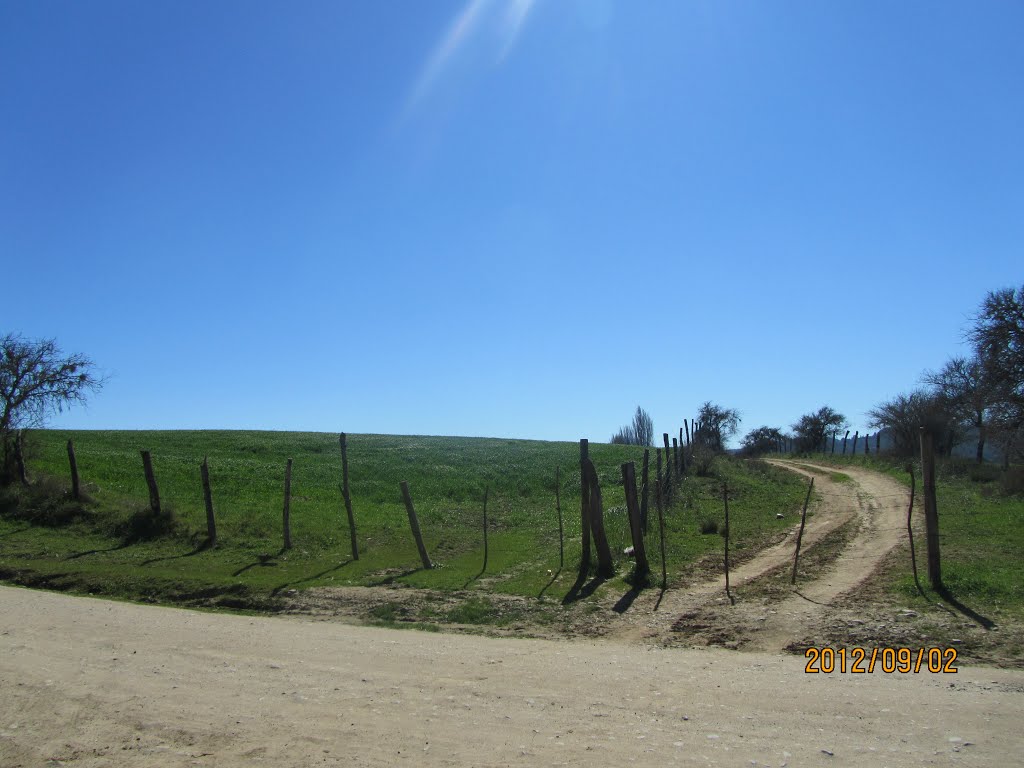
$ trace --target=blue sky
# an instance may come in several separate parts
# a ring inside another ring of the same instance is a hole
[[[57,339],[66,350],[89,353],[110,378],[104,392],[50,424],[78,428],[242,428],[607,440],[640,404],[653,415],[656,432],[673,431],[706,399],[741,410],[744,431],[761,425],[784,426],[827,403],[864,429],[863,413],[963,351],[962,331],[988,290],[1024,284],[1024,5],[1018,2],[687,2],[683,0],[384,0],[372,2],[0,1],[0,254],[5,284],[0,330]]]

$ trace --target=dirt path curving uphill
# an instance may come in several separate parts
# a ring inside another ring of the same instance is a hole
[[[815,479],[816,496],[802,541],[802,557],[810,557],[816,546],[841,533],[840,551],[824,563],[810,567],[792,591],[781,599],[736,599],[736,593],[772,573],[792,566],[798,524],[793,526],[784,540],[762,551],[729,574],[735,603],[725,595],[724,575],[661,594],[658,589],[643,591],[612,623],[610,634],[625,639],[644,639],[664,644],[718,644],[733,648],[769,651],[782,650],[805,638],[832,600],[851,591],[875,572],[885,555],[906,539],[905,516],[910,492],[896,481],[877,472],[844,466],[840,475],[836,469],[805,462],[773,461],[776,465]]]

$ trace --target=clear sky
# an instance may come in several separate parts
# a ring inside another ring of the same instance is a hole
[[[988,290],[1024,284],[1024,6],[1021,2],[580,0],[166,1],[0,0],[0,331],[56,338],[65,350],[90,354],[110,380],[101,394],[50,424],[78,428],[242,428],[607,440],[640,404],[653,415],[656,432],[673,431],[706,399],[740,410],[744,432],[760,425],[789,426],[802,414],[829,403],[863,430],[864,412],[965,350],[962,331]]]

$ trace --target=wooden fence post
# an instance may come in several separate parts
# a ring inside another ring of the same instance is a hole
[[[669,444],[669,438],[668,433],[663,433],[663,437],[665,456],[664,492],[666,505],[670,503],[672,487],[672,472],[671,468],[672,462]]]
[[[836,430],[835,432],[834,430],[832,438],[831,450],[831,454],[835,455],[835,447],[837,435],[837,434]]]
[[[598,475],[592,461],[588,458],[584,463],[584,468],[590,488],[589,498],[590,504],[590,526],[596,550],[598,573],[601,577],[610,577],[614,572],[614,565],[603,522],[603,504]]]
[[[356,529],[350,494],[348,462],[347,455],[347,434],[342,432],[339,438],[342,461],[342,470],[343,474],[342,493],[347,515],[349,527],[351,551],[353,560],[359,560]]]
[[[662,474],[662,452],[661,448],[656,448],[656,488],[660,498],[664,503],[664,484]]]
[[[932,436],[925,427],[920,427],[920,434],[923,478],[924,510],[925,514],[928,563],[928,576],[932,588],[938,591],[942,589],[939,543],[937,505],[935,483],[934,450]]]
[[[643,457],[641,481],[640,515],[642,532],[646,535],[648,522],[649,498],[649,449],[645,448]]]
[[[852,443],[851,456],[855,456],[857,448],[857,445],[859,437],[859,431],[856,431]]]
[[[635,577],[634,587],[639,587],[645,583],[650,570],[647,558],[637,495],[635,472],[635,467],[633,462],[622,463],[621,468],[628,514],[635,561],[634,573]]]
[[[589,441],[585,438],[579,440],[580,460],[581,502],[581,541],[582,547],[579,573],[584,577],[589,571],[591,562],[590,489],[585,468],[589,455]]]
[[[918,576],[916,561],[916,554],[912,526],[912,514],[915,496],[916,482],[912,464],[908,463],[906,468],[911,478],[911,486],[910,501],[908,506],[907,519],[908,540],[909,540],[912,565],[912,570],[915,583],[919,593],[924,595]]]
[[[682,427],[679,428],[679,444],[680,458],[679,473],[681,478],[685,474],[686,462],[685,454],[684,431]]]
[[[559,532],[559,553],[560,557],[559,566],[560,571],[564,566],[564,535],[563,520],[560,505],[560,467],[556,464],[556,482],[555,486],[556,504],[556,509],[558,518]]]
[[[875,433],[876,450],[876,454],[880,454],[880,431],[879,431]]]
[[[663,578],[662,585],[663,590],[667,588],[667,575],[666,550],[664,520],[661,485],[660,478],[656,482],[656,504],[659,523],[660,545]]]
[[[150,452],[148,451],[140,451],[142,458],[145,477],[148,486],[150,499],[150,508],[153,515],[159,515],[161,511],[160,506],[159,492],[154,474]]]
[[[842,455],[845,455],[846,453],[847,438],[848,438],[850,432],[851,431],[847,430],[845,435],[844,436],[842,444]]]
[[[672,436],[673,458],[673,468],[677,478],[681,477],[678,444],[676,438]]]
[[[482,573],[486,571],[488,560],[488,530],[487,507],[487,503],[489,492],[489,485],[485,489],[485,494],[483,502],[483,533],[484,555],[482,570]]]
[[[726,594],[731,597],[730,591],[729,570],[729,550],[730,528],[729,519],[728,496],[727,484],[723,483],[723,496],[725,512],[724,551],[725,583]]]
[[[687,419],[684,419],[684,426],[686,437],[686,443],[688,447],[691,442],[691,438],[689,424]]]
[[[801,516],[801,522],[796,545],[792,574],[791,579],[791,584],[795,584],[797,574],[798,562],[801,546],[803,533],[805,526],[808,506],[814,484],[814,477],[812,477],[807,493]]]
[[[73,498],[80,501],[80,484],[76,458],[72,439],[67,440],[67,451],[69,460],[72,485]]]
[[[414,537],[422,564],[425,569],[432,569],[433,566],[429,558],[423,542],[418,520],[411,497],[407,481],[401,481],[400,486],[407,512],[411,529]]]
[[[200,466],[203,490],[204,502],[206,512],[208,533],[207,540],[207,546],[212,548],[216,545],[217,537],[211,487],[208,468],[208,457],[204,456],[204,460]]]
[[[870,455],[869,439],[869,435],[867,433],[865,436],[865,446],[864,450],[865,456]]]
[[[290,527],[290,502],[292,466],[293,460],[289,457],[286,464],[284,497],[283,518],[283,540],[284,549],[291,549],[292,545]]]
[[[20,481],[23,486],[28,486],[29,484],[24,456],[24,441],[25,429],[20,429],[16,431],[14,438],[14,458]]]

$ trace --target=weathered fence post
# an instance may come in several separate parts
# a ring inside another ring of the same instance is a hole
[[[558,518],[559,532],[559,556],[560,554],[559,567],[560,571],[564,566],[564,537],[563,520],[560,505],[560,467],[556,464],[556,481],[555,485],[556,505],[556,509]]]
[[[614,565],[603,522],[603,504],[598,475],[592,461],[588,458],[584,463],[585,470],[590,488],[589,498],[590,504],[590,526],[596,551],[598,572],[600,577],[610,577],[614,572]]]
[[[677,477],[681,477],[679,455],[678,444],[676,438],[672,436],[673,458],[673,468]]]
[[[850,431],[848,430],[847,430],[845,435],[844,436],[842,444],[842,455],[846,455],[846,449],[847,439],[849,435]]]
[[[80,484],[76,458],[72,439],[67,440],[67,451],[69,460],[72,485],[73,498],[80,501]]]
[[[148,451],[140,451],[142,458],[145,477],[148,486],[150,499],[150,508],[153,515],[159,515],[161,511],[160,506],[159,492],[154,474],[150,452]]]
[[[666,505],[670,503],[672,487],[672,473],[671,466],[672,462],[670,450],[668,433],[663,433],[663,437],[665,456],[664,494]]]
[[[681,478],[685,474],[686,468],[686,462],[684,436],[684,431],[682,427],[679,428],[679,442],[680,460],[679,473]]]
[[[804,531],[808,506],[814,484],[814,477],[812,477],[807,493],[801,516],[801,522],[795,549],[794,561],[791,579],[791,584],[795,584],[797,574],[798,562],[802,540],[802,536]]]
[[[411,497],[407,481],[401,481],[400,486],[408,516],[410,525],[417,547],[422,564],[425,569],[432,569],[433,566],[429,558],[423,542],[418,520]]]
[[[656,504],[659,524],[660,544],[660,549],[663,575],[662,586],[663,590],[667,588],[667,575],[666,550],[664,520],[661,485],[660,478],[656,481]]]
[[[691,437],[689,425],[688,420],[684,418],[684,426],[686,437],[686,442],[688,448],[691,442]]]
[[[916,482],[912,464],[908,462],[906,469],[910,475],[911,479],[911,486],[910,501],[908,506],[907,521],[908,541],[909,539],[913,575],[915,584],[920,594],[924,596],[924,592],[919,581],[916,562],[916,554],[912,526],[912,514],[915,496]]]
[[[859,437],[859,431],[856,431],[852,443],[851,456],[855,456]]]
[[[645,448],[643,457],[641,481],[641,492],[640,507],[641,527],[645,536],[647,532],[649,501],[649,449]]]
[[[283,545],[286,550],[292,547],[290,527],[290,509],[291,477],[293,460],[289,457],[286,464],[284,497],[283,518]]]
[[[834,456],[835,451],[835,447],[837,435],[837,431],[834,431],[832,437],[831,452]]]
[[[635,472],[635,467],[633,462],[622,463],[621,468],[628,514],[635,561],[634,573],[635,577],[634,587],[638,587],[644,584],[649,573],[649,566],[646,553],[643,531],[641,525],[641,518],[637,495]]]
[[[870,455],[869,436],[870,438],[869,434],[865,434],[865,446],[864,450],[865,456]]]
[[[29,484],[24,456],[24,441],[25,429],[20,429],[15,433],[14,446],[14,456],[20,482],[24,486],[28,486]]]
[[[729,571],[729,547],[730,531],[727,484],[723,483],[723,496],[725,512],[724,551],[725,583],[726,594],[731,598],[730,590]]]
[[[581,542],[582,546],[580,568],[580,575],[585,576],[589,571],[591,561],[590,488],[585,467],[589,454],[589,441],[585,438],[579,440],[580,460],[581,500]]]
[[[200,466],[205,509],[206,513],[208,534],[207,539],[207,546],[212,548],[216,545],[217,537],[211,487],[208,468],[208,457],[204,456],[204,460]]]
[[[876,454],[880,454],[880,431],[879,431],[875,433],[876,450]]]
[[[664,503],[664,484],[662,474],[662,450],[658,447],[656,450],[656,488],[660,498]]]
[[[940,562],[937,505],[935,483],[934,451],[932,435],[926,428],[921,426],[920,433],[923,480],[924,505],[928,562],[928,575],[930,583],[933,589],[942,590]]]
[[[488,560],[488,530],[487,507],[487,503],[489,492],[489,485],[485,489],[485,494],[483,502],[483,534],[484,554],[482,570],[482,573],[486,571]]]
[[[339,439],[342,461],[342,472],[343,474],[342,493],[347,515],[349,527],[351,551],[353,560],[359,560],[356,529],[350,494],[348,462],[347,457],[347,434],[342,432]]]

